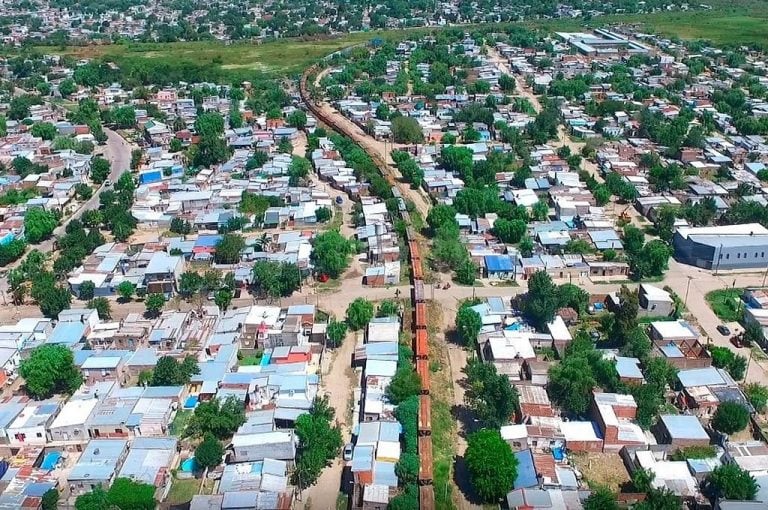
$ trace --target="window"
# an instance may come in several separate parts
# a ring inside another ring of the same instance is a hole
[[[730,255],[731,254],[726,254],[726,259],[729,259]]]
[[[123,433],[122,429],[118,428],[116,428],[115,431],[116,434],[121,434]]]
[[[741,254],[739,253],[737,253],[737,258],[740,259],[741,258]]]
[[[36,433],[36,437],[41,438],[43,437],[42,433],[38,432]]]

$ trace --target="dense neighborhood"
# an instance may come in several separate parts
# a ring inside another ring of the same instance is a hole
[[[552,32],[510,25],[470,31],[456,28],[369,40],[330,55],[293,80],[256,74],[248,81],[156,81],[153,71],[124,73],[117,62],[44,50],[0,58],[0,383],[0,509],[188,508],[192,510],[323,508],[385,509],[480,508],[595,510],[705,509],[746,510],[768,506],[768,293],[768,85],[766,56],[753,48],[724,49],[706,41],[678,41],[623,25]],[[96,5],[80,16],[55,3],[23,22],[2,22],[7,45],[63,31],[66,39],[162,39],[170,27],[206,23],[200,34],[224,40],[298,35],[270,22],[309,16],[282,5],[247,6],[254,24],[228,24],[228,16],[192,6],[128,4],[126,16]],[[469,13],[464,3],[447,3],[440,18],[427,6],[368,6],[356,13],[364,27],[399,27],[406,10],[416,26],[437,26],[492,16],[495,22],[542,13],[518,4]],[[311,3],[318,31],[348,31],[350,20]],[[560,18],[612,13],[589,3],[557,8]],[[648,10],[683,8],[649,3]]]

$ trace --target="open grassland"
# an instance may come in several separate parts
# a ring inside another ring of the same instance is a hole
[[[340,50],[376,39],[394,41],[441,29],[435,28],[418,28],[414,29],[375,31],[349,34],[321,39],[287,39],[263,43],[237,42],[229,44],[218,41],[163,43],[140,43],[76,46],[62,48],[40,47],[40,52],[65,54],[77,58],[99,58],[117,63],[153,65],[205,65],[220,71],[220,76],[234,79],[247,79],[248,73],[261,73],[273,76],[298,74],[321,58]],[[739,0],[730,2],[713,0],[713,10],[679,11],[640,15],[615,15],[598,17],[588,21],[573,19],[541,20],[524,22],[525,26],[546,30],[574,30],[588,26],[595,27],[618,23],[633,24],[648,32],[654,32],[683,39],[705,39],[721,45],[731,46],[753,44],[768,47],[768,8],[763,0]],[[493,25],[485,24],[482,28],[495,29]],[[466,25],[465,30],[470,31],[475,27]]]
[[[250,71],[274,75],[289,75],[298,74],[321,58],[354,45],[367,42],[376,37],[387,39],[397,38],[397,32],[349,33],[341,37],[315,40],[289,39],[263,43],[239,42],[228,44],[217,41],[208,41],[165,43],[137,43],[81,46],[73,46],[60,49],[40,47],[41,51],[62,53],[79,59],[99,58],[117,63],[142,60],[149,64],[155,63],[172,62],[178,65],[185,62],[193,64],[207,64],[233,74]]]

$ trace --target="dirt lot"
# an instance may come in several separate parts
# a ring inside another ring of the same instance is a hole
[[[592,486],[597,485],[608,487],[611,491],[616,492],[620,491],[620,486],[630,481],[629,475],[619,455],[612,453],[583,453],[579,454],[570,454],[569,458],[582,474],[584,479]]]

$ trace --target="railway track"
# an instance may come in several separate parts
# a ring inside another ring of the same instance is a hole
[[[369,149],[366,144],[360,143],[360,133],[352,129],[347,124],[339,124],[324,110],[315,103],[310,96],[307,86],[308,77],[319,68],[315,65],[306,70],[302,75],[300,82],[300,95],[310,112],[320,121],[353,140],[368,154],[392,188],[393,195],[397,198],[400,217],[407,224],[406,233],[411,271],[411,296],[413,305],[412,338],[416,370],[421,382],[421,390],[419,398],[418,433],[418,449],[420,464],[418,477],[419,493],[419,509],[424,510],[434,510],[435,504],[433,481],[433,463],[431,429],[431,409],[429,355],[423,264],[418,238],[411,225],[411,219],[404,202],[401,186],[384,159],[376,152]]]

